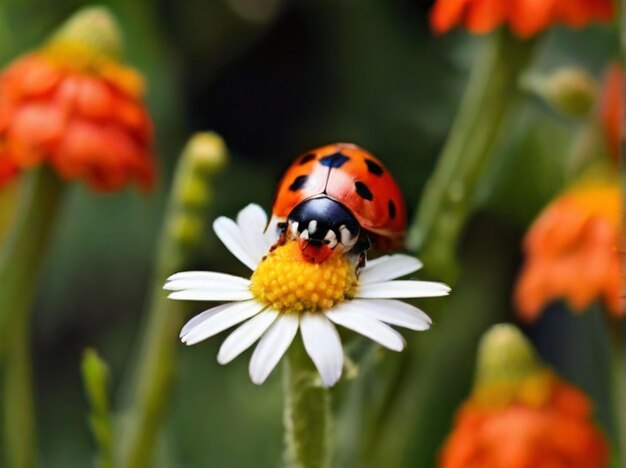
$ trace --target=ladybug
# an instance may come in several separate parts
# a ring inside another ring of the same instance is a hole
[[[402,194],[392,175],[377,158],[367,151],[353,144],[337,143],[315,149],[299,157],[287,170],[278,185],[272,211],[273,215],[272,222],[279,227],[281,233],[279,243],[283,243],[288,239],[297,239],[303,256],[310,263],[322,263],[338,248],[342,253],[354,249],[364,263],[364,254],[372,242],[379,250],[400,246],[406,227],[406,210]]]

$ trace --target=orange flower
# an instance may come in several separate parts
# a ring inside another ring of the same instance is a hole
[[[83,179],[96,189],[106,191],[118,189],[135,179],[145,189],[152,184],[154,177],[152,142],[153,133],[151,120],[142,102],[142,78],[134,71],[121,65],[117,60],[117,29],[105,9],[91,8],[80,12],[68,21],[45,47],[17,60],[0,75],[0,157],[21,168],[26,168],[45,163],[53,167],[63,179]]]
[[[603,84],[599,111],[606,137],[608,147],[615,160],[619,160],[620,150],[620,143],[624,104],[624,80],[622,67],[617,64],[613,64],[606,72]]]
[[[435,32],[444,33],[456,26],[463,26],[473,34],[485,34],[506,23],[516,35],[522,38],[528,38],[557,23],[562,23],[575,27],[582,27],[595,20],[608,21],[613,18],[613,7],[612,0],[437,0],[431,12],[431,24]]]
[[[589,401],[582,392],[560,380],[552,378],[549,384],[549,397],[540,405],[530,405],[522,401],[516,401],[503,408],[488,408],[471,399],[462,406],[456,417],[454,429],[446,443],[440,463],[441,468],[530,468],[541,467],[564,468],[598,468],[606,466],[608,458],[608,448],[600,432],[590,421],[591,410]]]
[[[606,466],[608,459],[608,446],[602,433],[592,421],[590,401],[582,392],[557,377],[538,360],[530,344],[516,328],[510,325],[497,325],[485,335],[479,354],[478,373],[474,392],[457,413],[453,430],[445,443],[440,460],[440,468],[534,468],[539,467],[562,468],[600,468]]]
[[[610,312],[617,317],[623,316],[622,287],[623,276],[621,255],[619,249],[621,237],[621,192],[618,180],[610,181],[595,180],[579,183],[551,203],[540,215],[530,228],[524,240],[526,262],[516,286],[515,301],[520,314],[524,319],[531,320],[536,318],[547,303],[563,297],[574,311],[582,311],[597,299],[602,298]]]

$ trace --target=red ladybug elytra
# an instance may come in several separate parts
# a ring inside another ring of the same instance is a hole
[[[320,263],[329,257],[336,248],[346,251],[355,248],[364,253],[371,240],[376,247],[383,249],[396,246],[401,243],[406,227],[406,211],[403,197],[399,188],[392,176],[377,158],[365,150],[355,145],[346,143],[337,143],[315,149],[299,157],[288,169],[279,183],[273,207],[273,221],[281,227],[283,241],[288,235],[298,240],[304,258],[312,263]]]

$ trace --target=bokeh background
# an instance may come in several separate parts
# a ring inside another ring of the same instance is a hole
[[[48,467],[89,466],[96,450],[86,424],[87,406],[78,371],[84,347],[95,347],[110,364],[116,403],[124,402],[124,384],[136,355],[159,227],[174,166],[187,137],[197,130],[214,130],[224,138],[231,152],[229,164],[215,182],[215,201],[205,216],[232,215],[251,201],[270,209],[274,188],[282,172],[297,155],[316,146],[337,141],[354,142],[376,154],[389,167],[404,192],[411,217],[452,122],[474,56],[483,39],[458,32],[435,38],[428,27],[427,14],[432,2],[421,0],[190,0],[179,2],[151,0],[101,2],[116,14],[126,35],[127,60],[145,75],[148,85],[147,101],[156,125],[160,171],[157,191],[147,197],[130,190],[120,195],[101,195],[77,183],[68,194],[37,299],[34,329],[36,390],[42,458]],[[372,356],[378,363],[370,372],[380,376],[401,362],[416,362],[402,378],[411,382],[400,397],[401,409],[388,407],[378,399],[384,391],[364,374],[358,391],[345,380],[333,392],[334,400],[343,417],[335,432],[342,446],[337,463],[352,467],[368,457],[368,443],[382,441],[400,449],[399,464],[430,467],[451,424],[454,409],[470,390],[477,339],[490,323],[515,320],[510,292],[521,263],[520,242],[526,228],[542,207],[563,187],[568,149],[581,123],[556,114],[538,99],[528,98],[509,129],[509,138],[498,146],[496,160],[481,191],[480,206],[464,236],[460,252],[464,270],[454,294],[441,305],[425,307],[436,323],[432,331],[415,336],[405,357]],[[187,349],[181,344],[171,411],[158,458],[161,466],[277,467],[282,451],[282,394],[280,371],[260,388],[248,382],[246,356],[223,368],[215,360],[220,338]],[[534,326],[524,328],[544,358],[562,375],[584,389],[594,401],[598,419],[606,432],[615,434],[609,381],[610,351],[600,308],[576,318],[557,303]],[[2,0],[0,7],[0,65],[39,45],[48,32],[86,2],[62,0]],[[533,67],[549,71],[563,65],[581,65],[597,77],[619,52],[617,28],[594,26],[578,32],[558,27],[551,30]],[[192,267],[244,274],[243,268],[208,231],[205,244]],[[361,426],[385,427],[394,411],[406,414],[396,442],[372,432],[370,442],[359,436]],[[374,423],[362,420],[362,408],[375,407]],[[202,305],[193,303],[189,312],[200,312]]]

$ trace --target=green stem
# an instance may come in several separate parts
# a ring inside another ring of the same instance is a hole
[[[285,361],[284,383],[285,397],[284,418],[286,442],[285,465],[290,468],[318,468],[329,467],[331,454],[330,445],[330,433],[332,429],[332,419],[330,407],[330,395],[328,389],[324,388],[320,382],[319,375],[307,354],[300,339],[296,339],[288,351]]]
[[[14,467],[31,467],[37,465],[36,440],[30,354],[30,329],[29,324],[37,280],[41,269],[44,257],[53,229],[64,186],[55,174],[44,168],[24,175],[22,196],[14,227],[5,243],[0,262],[0,356],[5,364],[4,375],[4,437],[8,465]]]
[[[626,324],[623,317],[611,324],[612,326],[610,330],[612,336],[613,382],[613,406],[617,421],[616,435],[617,439],[615,444],[613,466],[623,466],[626,461],[626,353],[625,338]]]
[[[504,29],[489,36],[472,69],[469,83],[464,95],[458,114],[434,172],[427,184],[419,206],[416,221],[409,233],[408,242],[411,248],[418,251],[431,272],[449,281],[454,280],[458,273],[456,258],[456,248],[464,226],[471,213],[484,170],[489,164],[507,117],[518,99],[518,78],[531,58],[534,42],[521,42]]]
[[[159,253],[153,279],[146,326],[131,390],[131,405],[121,441],[121,461],[117,466],[132,468],[150,466],[155,446],[168,406],[178,338],[186,307],[182,302],[168,300],[163,289],[166,279],[175,272],[183,270],[193,257],[202,241],[206,223],[206,210],[212,200],[211,181],[213,176],[225,163],[226,149],[222,140],[215,134],[201,133],[194,136],[184,151],[178,166],[158,247]]]

